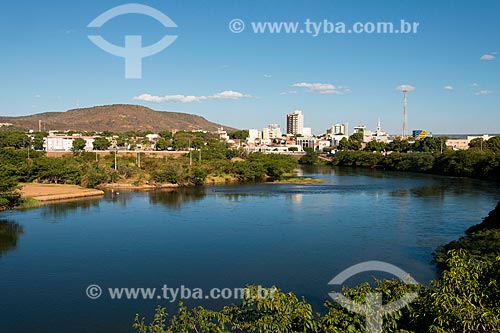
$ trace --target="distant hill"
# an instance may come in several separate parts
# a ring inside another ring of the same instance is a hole
[[[0,123],[11,123],[16,126],[28,129],[38,130],[39,126],[39,120],[42,120],[42,130],[46,131],[53,130],[57,130],[64,131],[68,130],[83,131],[92,131],[101,132],[106,130],[119,133],[134,130],[149,130],[155,132],[163,130],[198,130],[215,131],[220,127],[224,127],[228,132],[236,129],[211,122],[200,116],[185,113],[156,111],[146,107],[135,105],[121,105],[98,106],[89,108],[74,109],[64,112],[49,112],[27,116],[11,117],[0,117]]]

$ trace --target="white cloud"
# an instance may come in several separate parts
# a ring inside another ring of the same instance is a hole
[[[208,96],[207,99],[231,99],[231,100],[243,98],[252,96],[238,92],[230,90],[226,91],[224,91],[211,96]]]
[[[493,91],[482,88],[478,83],[473,83],[470,85],[472,90],[476,96],[489,95],[493,93]]]
[[[207,100],[236,100],[242,98],[247,98],[252,96],[235,91],[230,90],[226,90],[209,96],[198,96],[177,94],[177,95],[156,96],[148,94],[143,94],[132,98],[137,101],[142,101],[154,103],[163,103],[167,102],[174,103],[188,103],[199,102]]]
[[[453,86],[447,85],[448,86],[444,86],[443,89],[447,91],[451,91],[455,88]]]
[[[272,75],[268,74],[264,74],[264,78],[272,78]]]
[[[414,91],[416,88],[412,86],[407,84],[403,84],[403,85],[398,86],[397,85],[396,90],[403,91]]]
[[[333,84],[321,83],[307,83],[304,82],[300,83],[296,83],[291,86],[296,87],[302,87],[308,89],[309,92],[323,94],[343,94],[351,92],[349,91],[351,90],[347,87],[343,86],[334,86]]]
[[[488,61],[492,60],[496,58],[493,54],[484,54],[486,55],[482,55],[480,58],[480,60]]]
[[[41,98],[41,95],[39,94],[37,94],[32,97],[36,98]]]
[[[290,90],[290,91],[281,92],[280,95],[296,94],[298,92],[294,90]]]

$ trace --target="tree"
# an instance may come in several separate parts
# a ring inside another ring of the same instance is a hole
[[[479,150],[483,150],[487,149],[487,145],[486,141],[483,140],[483,138],[473,138],[469,143],[469,149]]]
[[[127,143],[127,138],[122,135],[120,136],[116,139],[116,145],[119,147],[124,147]]]
[[[385,150],[386,148],[386,144],[383,142],[381,142],[373,140],[373,141],[368,142],[364,150],[374,152],[372,151],[380,152]]]
[[[247,130],[241,130],[233,132],[232,132],[227,135],[232,139],[236,139],[243,140],[247,139],[249,135],[249,131]]]
[[[158,134],[161,138],[166,139],[172,139],[173,137],[173,135],[171,131],[165,130],[164,131],[160,131]]]
[[[75,153],[79,152],[83,150],[84,150],[85,146],[86,146],[86,142],[84,139],[80,138],[77,138],[73,140],[72,145],[72,151]]]
[[[177,137],[173,139],[172,147],[176,150],[184,150],[188,148],[189,148],[189,140],[185,138],[181,137]]]
[[[298,147],[288,147],[288,151],[291,152],[297,152],[298,151]]]
[[[93,149],[96,150],[106,150],[109,148],[110,144],[110,143],[106,138],[102,137],[98,137],[94,139],[93,145]]]
[[[167,149],[171,146],[170,141],[163,138],[162,138],[156,143],[155,148],[158,151],[162,151],[169,150]]]
[[[349,140],[345,137],[340,140],[338,148],[341,150],[348,150],[349,148]]]
[[[47,137],[48,133],[44,132],[36,132],[34,135],[32,142],[33,149],[38,150],[43,150],[44,148],[44,139]]]
[[[196,149],[200,149],[204,146],[205,142],[202,137],[195,137],[191,142],[191,147]]]
[[[362,132],[358,132],[353,134],[348,138],[352,141],[355,142],[357,142],[362,143],[364,140],[364,133]]]
[[[408,152],[410,148],[410,145],[408,141],[397,138],[390,143],[388,144],[387,148],[389,151],[400,152]]]
[[[18,178],[14,166],[7,164],[2,164],[0,167],[0,210],[11,208],[19,204],[20,200],[20,195],[18,191]]]
[[[191,182],[195,185],[203,185],[207,176],[206,172],[199,168],[193,168],[190,178]]]
[[[8,127],[0,127],[0,148],[6,147],[20,149],[25,148],[29,146],[31,141],[31,138],[24,134],[24,132],[16,128],[10,126]]]
[[[347,141],[348,141],[347,145],[347,149],[350,150],[360,150],[362,146],[362,144],[364,140],[364,136],[363,132],[358,132],[353,134],[352,134]]]
[[[491,138],[487,141],[488,147],[488,149],[492,151],[497,154],[499,154],[500,152],[500,136],[496,136],[496,137]]]
[[[443,151],[447,149],[446,142],[449,139],[445,137],[427,137],[423,139],[416,140],[413,146],[413,151],[435,153]]]
[[[308,149],[306,153],[306,155],[302,156],[299,161],[300,164],[309,165],[313,165],[317,163],[318,161],[318,153],[311,149]]]
[[[360,150],[362,146],[362,144],[361,142],[357,140],[353,140],[349,139],[348,142],[348,149],[351,150]]]

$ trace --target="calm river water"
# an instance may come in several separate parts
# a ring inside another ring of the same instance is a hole
[[[436,247],[459,237],[468,227],[481,221],[500,199],[500,192],[495,184],[475,180],[369,170],[332,169],[328,167],[303,169],[303,174],[326,180],[322,185],[252,184],[208,187],[171,191],[107,193],[104,198],[49,205],[33,210],[5,212],[0,214],[0,331],[12,333],[37,332],[45,333],[88,332],[97,333],[132,332],[131,324],[136,313],[150,317],[158,304],[166,305],[171,314],[177,307],[166,300],[111,300],[107,288],[131,287],[160,288],[164,285],[172,287],[202,288],[206,293],[212,288],[230,288],[253,284],[278,287],[305,297],[319,311],[331,288],[328,283],[333,277],[349,266],[368,260],[379,260],[399,266],[420,282],[426,283],[435,277],[431,254]],[[216,307],[237,301],[205,300],[188,300],[186,304]],[[92,284],[98,284],[104,294],[94,301],[86,296],[86,288]],[[354,284],[380,274],[372,272],[347,281]]]

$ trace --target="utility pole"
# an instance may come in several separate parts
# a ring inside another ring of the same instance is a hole
[[[114,163],[114,170],[117,171],[117,157],[118,149],[115,150]]]
[[[138,152],[137,157],[137,165],[140,169],[141,165],[141,156],[140,154],[142,153]]]
[[[191,139],[189,139],[189,148],[188,146],[189,152],[189,157],[190,159],[189,164],[191,167],[192,163],[192,158],[191,143]]]

